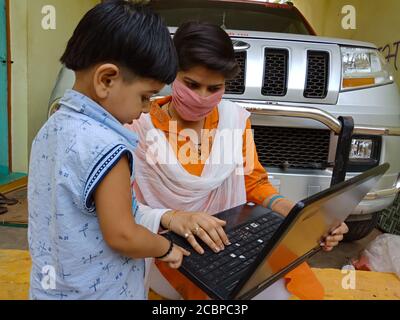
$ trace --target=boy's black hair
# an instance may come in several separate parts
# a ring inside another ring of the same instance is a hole
[[[203,66],[211,70],[219,72],[224,75],[227,79],[232,79],[238,74],[240,68],[235,57],[232,41],[226,32],[218,26],[206,22],[190,21],[181,25],[176,32],[173,40],[178,54],[179,66],[180,70],[186,71],[195,66]]]
[[[113,0],[96,5],[82,18],[69,41],[65,52],[60,60],[66,67],[75,71],[81,71],[100,63],[114,63],[141,77],[155,79],[163,83],[171,84],[176,76],[178,68],[177,55],[170,34],[161,17],[150,10],[147,6],[137,5],[131,2],[122,0]]]

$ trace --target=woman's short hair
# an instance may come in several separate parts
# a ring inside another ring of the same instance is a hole
[[[236,59],[232,42],[229,36],[221,27],[206,22],[190,21],[181,25],[176,32],[173,39],[178,54],[179,70],[186,71],[193,67],[202,66],[222,74],[228,79],[232,79],[239,73],[240,69]]]

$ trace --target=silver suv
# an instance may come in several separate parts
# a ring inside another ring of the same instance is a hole
[[[225,98],[236,102],[251,111],[254,134],[260,160],[269,172],[271,181],[282,194],[294,200],[300,200],[329,187],[331,183],[334,165],[337,161],[337,146],[344,124],[337,118],[341,116],[352,116],[355,125],[349,140],[350,158],[345,169],[347,179],[384,162],[390,162],[391,168],[376,187],[360,204],[347,221],[350,228],[347,240],[355,240],[366,236],[376,225],[379,211],[391,206],[400,188],[400,162],[398,158],[400,151],[400,94],[389,67],[374,44],[340,39],[317,37],[313,29],[293,4],[267,4],[254,1],[198,0],[153,0],[150,5],[165,18],[172,35],[181,23],[188,20],[204,20],[222,26],[231,36],[241,70],[237,78],[227,83]],[[72,86],[75,77],[71,71],[62,69],[50,101],[49,115],[55,110],[59,99],[67,88]],[[167,87],[162,94],[167,96],[171,89]]]

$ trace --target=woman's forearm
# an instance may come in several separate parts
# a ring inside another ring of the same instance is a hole
[[[280,214],[285,217],[289,214],[292,208],[294,207],[295,203],[285,198],[280,198],[276,200],[271,204],[270,203],[271,199],[277,194],[275,194],[266,198],[263,203],[263,206],[266,207],[269,205],[273,211]]]
[[[272,209],[273,211],[278,213],[285,217],[288,216],[288,215],[294,206],[296,204],[291,201],[286,199],[279,199],[272,205]]]

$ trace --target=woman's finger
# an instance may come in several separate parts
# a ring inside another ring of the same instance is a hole
[[[206,244],[215,252],[217,253],[221,251],[220,250],[217,244],[212,240],[207,232],[201,228],[200,228],[198,233],[197,236]]]
[[[222,250],[224,249],[224,244],[222,238],[220,238],[218,231],[217,233],[217,228],[221,227],[220,226],[217,221],[213,220],[209,220],[211,221],[203,221],[200,223],[200,227],[205,231],[221,251]],[[198,232],[201,230],[200,228]]]
[[[327,243],[326,246],[327,247],[332,247],[333,248],[337,246],[339,244],[336,242],[337,243],[333,242],[329,242],[331,243]]]
[[[218,232],[216,228],[212,228],[208,233],[210,237],[216,244],[220,250],[224,250],[225,248],[223,241]]]
[[[342,235],[348,233],[349,229],[347,225],[344,223],[342,223],[341,226],[334,230],[331,234],[333,235],[337,235],[342,234]]]
[[[340,243],[338,242],[332,241],[328,241],[325,243],[325,247],[335,247]]]
[[[217,222],[219,224],[222,226],[225,226],[226,225],[226,221],[213,217]]]
[[[334,242],[337,243],[341,241],[342,241],[344,236],[341,234],[333,236],[329,236],[326,238],[326,242],[329,244],[330,242]]]
[[[195,237],[191,234],[187,239],[187,240],[189,243],[197,253],[202,254],[204,254],[204,250],[197,241]]]
[[[225,245],[229,246],[231,244],[223,228],[221,227],[219,227],[216,229],[219,235],[219,236],[222,240]]]
[[[216,216],[213,216],[208,213],[202,212],[201,215],[197,215],[200,216],[205,217],[207,219],[211,219],[215,221],[222,226],[225,226],[226,225],[226,221],[220,219],[215,217]]]

